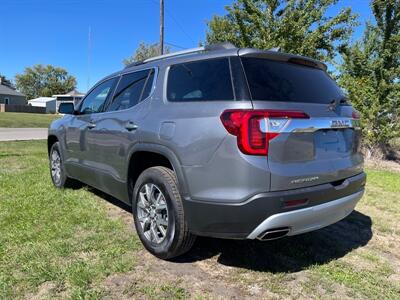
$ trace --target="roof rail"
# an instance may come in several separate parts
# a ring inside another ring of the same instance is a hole
[[[187,54],[194,53],[207,50],[204,48],[206,47],[196,47],[198,48],[193,48],[175,52],[162,55],[158,56],[152,57],[143,61],[145,63],[153,61],[170,57],[178,56]]]
[[[142,64],[166,58],[189,54],[194,53],[205,51],[213,51],[227,49],[232,49],[236,47],[232,44],[228,42],[223,42],[225,43],[220,43],[208,45],[201,47],[193,48],[175,52],[157,56],[146,59],[142,61],[137,61],[130,64],[125,67],[125,69],[128,68]]]
[[[282,48],[278,47],[274,47],[267,50],[269,51],[280,52],[280,49]]]

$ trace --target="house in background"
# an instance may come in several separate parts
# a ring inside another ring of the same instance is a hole
[[[17,91],[10,81],[6,80],[2,77],[0,75],[0,104],[5,104],[22,105],[26,105],[26,96],[23,94]]]
[[[51,97],[56,98],[56,101],[57,111],[60,104],[61,103],[67,102],[74,103],[75,106],[85,95],[86,94],[80,93],[80,92],[76,90],[73,90],[69,92],[69,93],[61,95],[54,95]]]
[[[29,106],[38,107],[43,107],[46,109],[46,113],[56,113],[57,111],[57,109],[56,98],[52,97],[40,97],[30,100],[28,100],[28,104]]]

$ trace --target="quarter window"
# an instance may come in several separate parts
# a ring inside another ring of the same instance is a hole
[[[113,78],[102,83],[93,89],[85,98],[80,108],[80,114],[86,114],[97,113],[103,111],[107,99],[110,95],[116,81],[117,79]]]
[[[169,71],[167,89],[167,97],[169,101],[208,101],[233,100],[234,98],[228,58],[219,58],[173,65],[172,64]]]
[[[126,109],[134,106],[144,99],[148,97],[151,91],[151,87],[154,76],[154,70],[143,70],[145,71],[140,71],[123,75],[117,88],[114,97],[113,101],[107,110],[110,111],[114,111]]]

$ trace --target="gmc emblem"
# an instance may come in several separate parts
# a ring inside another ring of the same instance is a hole
[[[351,127],[351,123],[350,120],[332,120],[331,123],[331,127],[334,128],[344,128]]]

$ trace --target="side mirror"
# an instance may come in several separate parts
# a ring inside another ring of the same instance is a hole
[[[74,114],[75,110],[74,108],[74,104],[72,103],[60,103],[58,110],[59,113],[62,114]]]

